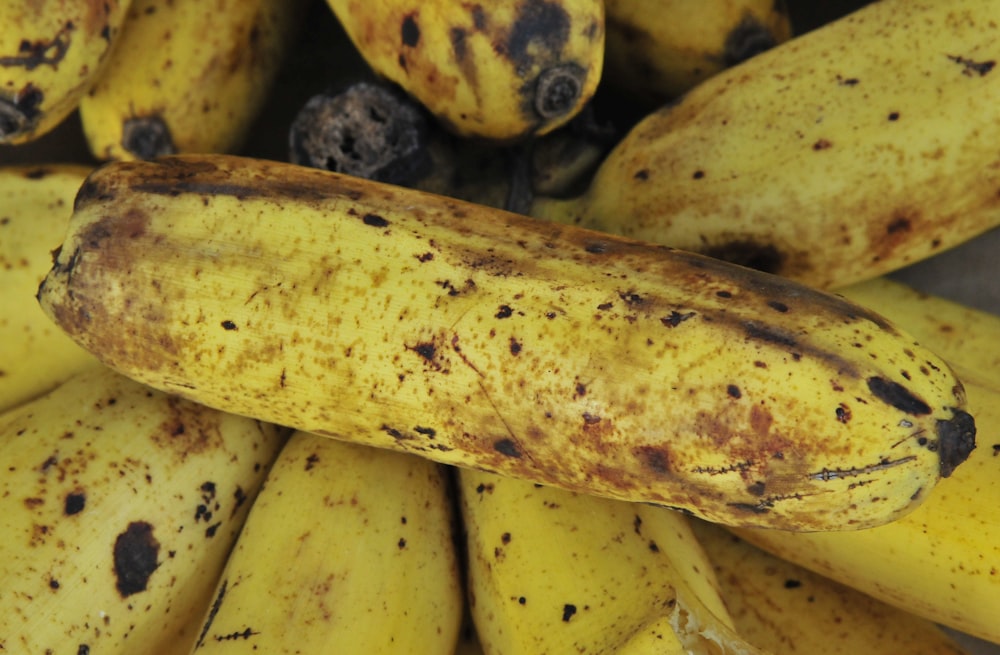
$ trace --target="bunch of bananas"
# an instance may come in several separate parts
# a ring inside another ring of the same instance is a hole
[[[559,654],[997,653],[1000,639],[1000,315],[905,285],[906,266],[983,235],[1000,222],[996,153],[1000,6],[990,0],[881,0],[804,30],[793,1],[522,0],[492,3],[334,0],[197,3],[189,0],[12,3],[0,9],[0,143],[0,239],[0,602],[0,653],[296,653]],[[31,149],[72,115],[86,158],[30,156]],[[287,158],[258,155],[275,138],[289,147]],[[630,110],[608,116],[609,98],[628,99]],[[333,73],[326,62],[355,61]]]

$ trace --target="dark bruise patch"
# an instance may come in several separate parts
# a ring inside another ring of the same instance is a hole
[[[572,604],[564,604],[563,608],[562,619],[563,622],[569,622],[573,616],[577,613],[577,607]]]
[[[648,446],[639,446],[633,449],[633,453],[641,462],[642,466],[659,476],[665,476],[671,474],[671,467],[669,453],[664,447]]]
[[[724,43],[723,54],[723,62],[726,67],[730,67],[740,63],[777,45],[777,39],[768,27],[752,15],[747,14],[728,34]]]
[[[915,415],[925,415],[930,413],[931,409],[924,401],[917,397],[905,387],[896,382],[875,376],[867,379],[867,386],[874,396],[880,400],[908,414]]]
[[[387,434],[397,441],[404,441],[412,439],[412,436],[398,429],[384,423],[380,428],[381,431]]]
[[[627,305],[632,306],[640,305],[644,303],[644,299],[637,293],[631,290],[624,292],[619,292],[618,295]]]
[[[153,525],[143,521],[130,522],[124,533],[117,535],[113,549],[113,566],[116,578],[116,588],[123,598],[146,590],[150,577],[159,565],[157,561],[160,545],[153,535]]]
[[[495,315],[495,318],[500,319],[504,319],[508,318],[513,315],[513,309],[508,305],[501,305]]]
[[[735,240],[730,242],[707,247],[701,251],[707,256],[768,273],[779,273],[785,262],[785,256],[774,246],[770,244],[762,244],[747,240]]]
[[[389,227],[390,221],[379,215],[371,213],[366,213],[362,218],[365,225],[381,228]]]
[[[437,351],[436,345],[432,342],[423,342],[417,344],[411,348],[406,347],[421,356],[424,360],[433,365],[437,363],[433,361]]]
[[[895,216],[887,227],[887,233],[891,235],[903,232],[907,232],[911,230],[911,223],[909,218],[903,215]]]
[[[778,331],[775,327],[748,320],[741,323],[747,337],[753,339],[788,347],[794,347],[798,345],[797,340],[790,335]]]
[[[202,630],[195,645],[195,649],[199,648],[203,645],[204,639],[208,633],[221,607],[227,591],[228,585],[228,579],[223,579],[220,584],[208,614],[203,625]]]
[[[71,34],[75,28],[73,21],[67,21],[56,33],[51,40],[44,40],[30,41],[24,38],[19,42],[17,55],[0,56],[0,66],[5,68],[22,67],[29,71],[45,64],[56,69],[65,56],[71,44]]]
[[[121,145],[125,150],[143,161],[158,157],[176,154],[177,150],[172,137],[169,127],[164,119],[158,115],[131,117],[123,121]]]
[[[27,171],[24,175],[24,177],[31,180],[37,180],[42,179],[49,175],[52,171],[49,169],[44,167],[41,167]]]
[[[90,648],[88,644],[79,644],[78,646],[76,655],[90,655]]]
[[[730,503],[727,505],[737,510],[739,510],[758,515],[767,514],[771,509],[771,503],[763,499],[761,502],[755,503]]]
[[[692,312],[681,313],[673,309],[669,315],[661,318],[660,320],[662,324],[668,327],[677,327],[681,323],[695,316],[695,312],[691,311]]]
[[[801,581],[793,579],[786,579],[783,585],[785,589],[795,589],[801,587],[802,585]]]
[[[981,77],[989,73],[995,66],[996,62],[993,60],[982,61],[978,62],[961,56],[947,55],[948,59],[963,66],[962,74],[971,77],[977,75]]]
[[[465,61],[467,54],[466,40],[467,34],[466,30],[458,27],[452,27],[449,31],[449,37],[456,60],[461,63]]]
[[[645,181],[649,179],[650,171],[644,168],[636,172],[633,176],[634,179],[642,181]]]
[[[948,420],[938,420],[936,428],[938,439],[938,450],[940,461],[940,476],[947,478],[952,474],[956,467],[966,460],[976,446],[975,438],[977,432],[973,416],[961,410],[953,410],[953,417]]]
[[[86,495],[82,492],[73,492],[66,495],[64,502],[64,513],[67,515],[73,515],[78,514],[84,510],[86,501]]]
[[[788,312],[789,308],[786,304],[775,300],[771,300],[766,303],[769,307],[781,313],[785,313]]]
[[[494,442],[493,446],[496,451],[506,456],[514,458],[518,458],[522,457],[522,453],[517,444],[511,438],[503,438]]]
[[[401,26],[401,40],[403,44],[408,47],[416,47],[419,42],[421,33],[415,17],[417,13],[411,13],[404,17]]]
[[[40,89],[29,83],[11,98],[5,97],[0,97],[0,139],[27,132],[41,115],[41,105],[44,99],[44,94]]]
[[[506,54],[517,67],[529,68],[536,52],[541,50],[554,54],[560,53],[568,40],[571,24],[571,18],[561,3],[541,0],[525,0],[519,4],[520,10],[510,30],[506,45]]]
[[[765,494],[766,487],[766,483],[762,481],[757,481],[747,487],[747,492],[754,496],[761,497]]]
[[[592,254],[604,254],[608,249],[608,243],[601,241],[587,241],[584,246],[585,251]]]

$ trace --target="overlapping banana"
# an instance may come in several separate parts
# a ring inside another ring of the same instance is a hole
[[[454,540],[452,505],[443,468],[422,458],[349,444],[304,433],[293,434],[269,473],[221,577],[211,609],[207,612],[194,653],[388,653],[437,655],[455,650],[464,604]]]
[[[359,52],[377,73],[400,85],[431,111],[445,126],[459,135],[497,141],[510,141],[546,133],[574,117],[592,96],[600,79],[604,52],[604,6],[600,0],[508,0],[485,3],[469,3],[458,0],[419,2],[412,0],[373,2],[362,0],[327,0]]]
[[[143,382],[228,411],[330,436],[424,455],[441,462],[494,471],[576,491],[678,507],[717,522],[808,530],[862,528],[899,518],[930,495],[939,476],[949,476],[974,446],[974,428],[961,385],[943,361],[873,311],[784,279],[692,254],[511,214],[438,196],[292,165],[226,156],[192,156],[108,164],[90,176],[81,189],[69,233],[38,295],[43,308],[72,337],[111,366]]]
[[[847,296],[880,308],[888,317],[902,321],[927,344],[945,354],[962,374],[971,407],[987,440],[973,452],[968,461],[915,512],[886,526],[849,533],[798,535],[777,531],[739,531],[740,536],[774,553],[906,610],[986,640],[1000,643],[1000,577],[997,565],[1000,560],[1000,458],[996,435],[1000,427],[1000,370],[996,367],[1000,330],[1000,317],[979,312],[933,296],[918,293],[895,282],[880,279],[846,289]]]
[[[736,633],[708,562],[683,514],[670,510],[578,494],[484,472],[463,469],[458,473],[463,522],[468,534],[468,572],[471,611],[485,654],[586,653],[642,654],[651,637],[660,643],[654,652],[699,653],[759,653]]]
[[[1000,157],[991,144],[1000,138],[1000,71],[993,69],[1000,58],[999,5],[991,0],[884,0],[786,42],[700,84],[675,104],[651,114],[635,126],[603,163],[587,193],[573,200],[536,202],[532,215],[700,252],[780,274],[823,288],[840,288],[931,256],[1000,224]]]
[[[133,0],[120,40],[107,66],[80,104],[80,117],[89,148],[97,159],[144,159],[181,152],[233,152],[242,146],[266,98],[298,26],[303,2],[299,0],[226,0],[210,3],[193,0]]]
[[[211,602],[214,586],[267,469],[285,438],[276,427],[253,420],[229,415],[149,389],[95,363],[44,396],[0,415],[0,456],[4,473],[0,480],[0,626],[0,651],[7,653],[188,653],[195,640],[201,615]]]
[[[684,0],[605,0],[606,24],[606,56],[603,74],[608,85],[626,93],[629,98],[646,106],[657,106],[676,98],[715,74],[789,39],[791,35],[791,26],[785,3],[780,0],[703,0],[699,2]]]
[[[839,584],[792,563],[773,556],[747,543],[723,528],[700,520],[691,520],[691,526],[715,571],[721,593],[731,614],[736,630],[751,643],[769,653],[791,652],[818,655],[896,655],[903,652],[912,655],[959,655],[966,652],[935,624],[883,603],[849,587]]]
[[[17,144],[32,140],[50,131],[71,113],[102,70],[120,34],[130,0],[109,0],[100,3],[89,0],[66,0],[58,2],[0,2],[0,144]]]
[[[35,295],[39,284],[52,264],[51,253],[60,243],[67,228],[75,194],[91,169],[81,165],[48,165],[44,166],[12,166],[0,168],[0,309],[0,411],[15,406],[51,389],[96,360],[70,339],[40,311]]]

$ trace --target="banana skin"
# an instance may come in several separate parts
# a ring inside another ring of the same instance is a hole
[[[570,200],[537,200],[531,215],[699,252],[802,281],[818,288],[837,289],[896,270],[962,243],[1000,224],[1000,159],[992,145],[1000,136],[996,112],[1000,97],[1000,35],[995,28],[1000,8],[993,0],[889,0],[874,3],[822,27],[785,42],[703,82],[678,101],[653,112],[635,125],[604,161],[586,193]]]
[[[105,363],[143,382],[227,411],[325,435],[424,455],[437,461],[506,474],[575,491],[671,506],[725,524],[811,530],[850,529],[886,523],[912,510],[969,455],[976,431],[960,383],[946,363],[880,316],[831,294],[717,260],[397,187],[276,162],[207,155],[108,164],[90,176],[79,192],[70,230],[38,295],[43,309],[66,332]]]
[[[396,83],[421,102],[446,128],[462,136],[506,143],[549,132],[578,114],[594,93],[601,77],[604,49],[604,7],[599,0],[507,0],[473,4],[459,0],[367,2],[360,0],[327,0],[355,46],[376,73]]]
[[[53,129],[76,108],[81,98],[98,77],[108,59],[119,36],[130,0],[66,0],[62,1],[44,0],[39,2],[3,2],[0,7],[0,144],[20,144],[36,139]]]

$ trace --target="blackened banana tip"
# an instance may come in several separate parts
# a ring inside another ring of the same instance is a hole
[[[938,421],[937,428],[939,445],[940,471],[941,477],[946,478],[952,474],[956,467],[966,460],[975,448],[976,427],[973,417],[967,412],[960,410],[955,410],[952,419]]]
[[[575,64],[564,64],[547,69],[539,75],[535,91],[535,109],[539,116],[547,120],[557,118],[566,114],[574,108],[582,93],[586,74],[585,70]]]
[[[122,139],[121,145],[124,149],[140,159],[147,160],[162,156],[172,155],[177,153],[169,127],[163,118],[157,115],[128,118],[123,122]]]

